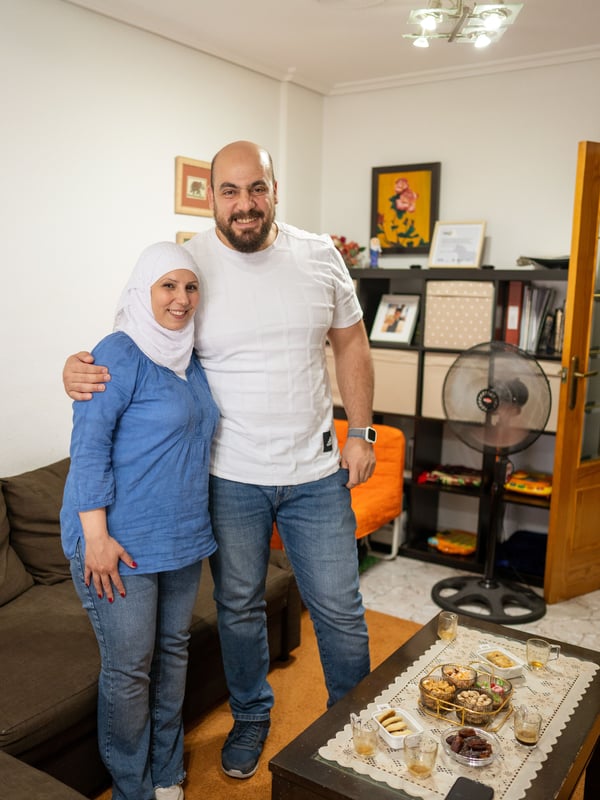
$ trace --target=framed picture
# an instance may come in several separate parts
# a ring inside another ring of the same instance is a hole
[[[196,232],[177,232],[176,237],[176,244],[184,244],[196,235]]]
[[[423,254],[429,252],[435,223],[438,218],[441,162],[410,165],[372,168],[371,237],[379,240],[382,255],[391,254]]]
[[[176,213],[204,216],[212,216],[212,211],[209,207],[208,194],[210,183],[210,162],[200,161],[178,156],[175,160],[176,164],[175,209]]]
[[[419,295],[406,295],[386,294],[381,297],[379,305],[370,335],[371,341],[410,344],[415,330],[419,309]]]
[[[442,222],[438,221],[435,226],[433,240],[429,258],[429,267],[471,267],[476,268],[480,266],[485,234],[486,223],[482,221],[462,222]]]

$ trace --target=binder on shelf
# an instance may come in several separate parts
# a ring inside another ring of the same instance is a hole
[[[520,281],[510,281],[508,287],[504,332],[504,341],[510,344],[519,346],[523,301],[524,282]]]
[[[547,310],[540,335],[538,344],[537,353],[543,355],[550,355],[554,353],[554,338],[555,316],[555,312]]]
[[[522,315],[519,336],[519,341],[518,346],[523,350],[527,350],[527,346],[530,318],[531,314],[532,294],[532,287],[529,285],[525,285],[523,292],[522,311]]]
[[[553,297],[553,290],[546,287],[535,287],[532,296],[532,308],[528,341],[527,351],[533,353],[537,352],[542,329],[545,319],[547,308]]]
[[[555,310],[554,344],[554,352],[557,354],[561,354],[563,345],[564,323],[564,309],[560,307]]]

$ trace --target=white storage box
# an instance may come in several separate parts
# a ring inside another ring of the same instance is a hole
[[[460,353],[445,354],[433,353],[426,353],[424,357],[424,365],[422,399],[422,406],[421,410],[422,416],[443,419],[447,418],[444,412],[442,398],[443,384],[448,371]]]
[[[490,341],[493,337],[494,305],[494,283],[485,281],[427,281],[426,288],[424,337],[424,346],[428,348],[467,349],[480,343]]]
[[[412,415],[416,414],[416,396],[417,388],[418,356],[417,352],[408,352],[404,350],[384,349],[372,348],[371,352],[373,363],[375,380],[374,403],[373,412]],[[342,407],[342,402],[335,374],[334,358],[331,348],[326,348],[327,363],[332,389],[334,405]]]
[[[374,367],[375,385],[373,411],[383,413],[416,415],[417,376],[418,370],[418,353],[399,350],[372,348],[371,353]]]

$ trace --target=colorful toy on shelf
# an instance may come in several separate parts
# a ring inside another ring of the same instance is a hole
[[[534,496],[547,497],[552,494],[552,475],[547,473],[532,472],[523,470],[518,470],[513,472],[509,479],[504,485],[505,490]]]
[[[448,529],[437,533],[433,536],[428,538],[428,544],[441,552],[454,555],[469,555],[476,551],[477,538],[477,534],[457,529]]]

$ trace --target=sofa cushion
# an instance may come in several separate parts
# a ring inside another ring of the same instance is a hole
[[[0,751],[0,784],[3,788],[3,796],[9,797],[13,800],[31,800],[35,798],[47,800],[85,800],[85,796],[67,786],[48,775]]]
[[[2,650],[0,661],[0,686],[7,687],[0,694],[0,748],[16,756],[60,735],[87,717],[95,721],[100,657],[95,635],[71,580],[52,586],[36,585],[0,609],[0,642],[9,643]]]
[[[62,581],[70,577],[69,564],[63,553],[60,536],[60,515],[64,486],[69,467],[69,459],[64,459],[58,462],[15,476],[2,479],[3,489],[11,532],[10,543],[28,571],[37,583],[52,584]]]
[[[27,572],[23,564],[10,544],[9,539],[10,529],[4,497],[0,489],[0,607],[22,593],[33,585],[33,578]]]

